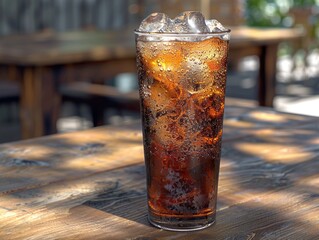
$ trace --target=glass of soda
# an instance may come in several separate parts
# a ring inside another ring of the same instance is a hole
[[[149,219],[151,224],[166,230],[187,231],[203,229],[215,223],[218,181],[223,127],[223,119],[229,37],[230,31],[226,29],[215,31],[175,33],[174,29],[169,31],[151,32],[139,30],[135,30],[137,54],[137,62],[143,131],[145,162],[146,166]]]

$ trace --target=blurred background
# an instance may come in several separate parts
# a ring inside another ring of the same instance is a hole
[[[319,116],[319,52],[319,0],[203,0],[199,1],[191,0],[71,0],[0,0],[0,40],[13,35],[25,35],[43,32],[66,32],[84,30],[94,30],[110,32],[115,30],[119,32],[123,29],[133,31],[146,16],[153,12],[166,12],[172,19],[179,13],[186,10],[195,10],[200,11],[208,18],[216,18],[226,26],[244,26],[262,28],[274,27],[279,28],[288,28],[297,27],[303,29],[304,35],[302,40],[295,43],[287,42],[281,42],[277,52],[276,93],[273,105],[276,110],[315,116]],[[234,61],[229,64],[227,91],[227,99],[238,99],[238,103],[250,106],[257,106],[257,77],[259,66],[258,58],[254,55],[233,57]],[[21,139],[21,125],[19,115],[20,86],[18,81],[14,81],[6,76],[0,74],[0,143],[7,142]],[[94,125],[89,103],[83,95],[74,97],[70,89],[62,92],[62,103],[57,124],[58,132],[67,132],[90,128]],[[110,102],[103,109],[104,120],[103,124],[122,124],[139,118],[139,112],[134,108],[117,104]],[[119,92],[127,92],[136,91],[137,87],[136,73],[124,72],[108,79],[104,79],[105,85],[111,86]],[[105,102],[109,100],[107,95]]]

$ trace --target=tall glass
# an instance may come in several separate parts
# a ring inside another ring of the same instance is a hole
[[[228,47],[230,30],[222,32],[210,33],[177,34],[169,33],[151,33],[135,31],[137,54],[137,61],[143,130],[145,162],[146,166],[149,219],[150,223],[158,227],[169,230],[184,231],[196,230],[205,228],[215,223],[217,194],[222,135]]]

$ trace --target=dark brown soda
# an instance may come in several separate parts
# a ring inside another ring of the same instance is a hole
[[[137,57],[139,81],[142,109],[145,160],[147,175],[148,204],[151,215],[159,220],[175,218],[182,219],[210,216],[215,214],[216,206],[218,180],[223,120],[228,42],[216,37],[196,42],[173,41],[161,42],[137,41]]]

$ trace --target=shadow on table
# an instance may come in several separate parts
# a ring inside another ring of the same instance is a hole
[[[309,178],[318,174],[315,166],[319,167],[316,155],[300,155],[305,147],[315,148],[314,142],[319,138],[310,130],[301,129],[290,132],[278,130],[279,140],[269,140],[275,133],[262,133],[256,136],[243,138],[240,142],[232,141],[226,141],[224,145],[219,190],[220,194],[218,206],[217,222],[214,227],[195,233],[199,239],[208,239],[212,237],[216,239],[256,237],[256,239],[263,238],[277,238],[291,236],[307,236],[307,239],[315,239],[319,234],[316,230],[316,219],[315,212],[319,210],[315,200],[319,198],[318,188],[313,188],[302,184],[297,178]],[[116,170],[110,174],[117,180],[112,188],[108,189],[97,197],[85,203],[86,205],[131,221],[144,225],[149,226],[146,218],[147,214],[145,187],[145,176],[143,164],[133,167]],[[155,239],[175,236],[175,239],[183,239],[192,233],[175,233],[163,231],[145,234],[146,239]],[[296,151],[295,155],[287,153],[282,155],[279,153],[286,148]],[[260,152],[267,144],[272,154]],[[124,179],[130,179],[134,184],[130,186],[123,184]],[[302,146],[296,144],[301,137],[305,140]],[[135,239],[145,239],[143,236]],[[318,146],[315,151],[319,152]]]
[[[214,239],[247,238],[278,238],[291,236],[309,239],[316,239],[319,235],[317,228],[318,218],[316,214],[318,210],[318,187],[302,179],[310,179],[317,176],[319,148],[317,144],[319,140],[316,132],[312,128],[319,128],[314,124],[301,127],[292,126],[287,130],[266,130],[260,129],[260,133],[242,138],[238,141],[225,140],[224,144],[220,179],[217,224],[213,227],[196,233],[197,239],[208,239],[214,237]],[[145,186],[145,177],[143,165],[118,170],[114,172],[114,176],[123,175],[134,182],[136,187],[122,185],[120,177],[112,189],[108,190],[97,197],[85,203],[86,205],[137,223],[149,226],[146,219],[147,213],[145,187],[141,188],[140,186]],[[193,233],[175,233],[163,231],[157,231],[145,234],[146,239],[165,239],[174,236],[174,239],[183,239]],[[267,118],[258,123],[266,126]],[[145,239],[143,236],[134,239]]]
[[[97,209],[120,217],[132,221],[136,222],[140,224],[149,226],[147,219],[147,206],[145,174],[145,169],[144,164],[140,164],[131,167],[118,169],[113,171],[108,174],[110,180],[106,182],[109,187],[95,198],[88,201],[83,204]]]
[[[315,120],[303,126],[300,124],[303,117],[281,114],[276,125],[272,124],[270,116],[275,116],[272,111],[261,117],[254,109],[250,110],[245,108],[241,114],[235,113],[229,109],[228,118],[235,122],[255,124],[251,133],[240,132],[246,125],[232,125],[226,121],[226,128],[239,132],[242,137],[236,136],[237,140],[228,134],[224,140],[221,167],[217,221],[216,226],[196,233],[197,239],[213,239],[268,238],[273,239],[292,236],[297,239],[318,239],[319,233],[316,229],[318,225],[318,187],[315,180],[318,175],[319,161],[318,163],[319,149],[318,124]],[[123,231],[128,225],[138,228],[142,226],[150,226],[147,220],[145,173],[144,164],[133,165],[102,172],[103,176],[99,177],[99,185],[101,189],[97,194],[89,195],[83,205],[115,216],[119,218],[114,229]],[[1,166],[18,168],[29,166],[31,170],[39,170],[56,164],[56,169],[71,174],[81,179],[96,173],[86,168],[73,168],[65,166],[58,166],[59,162],[71,160],[79,156],[90,158],[96,154],[105,151],[111,151],[106,143],[102,143],[96,139],[88,139],[80,144],[75,138],[64,138],[60,136],[43,142],[31,140],[19,143],[14,148],[6,149],[6,145],[2,145],[1,154]],[[163,231],[158,231],[154,228],[150,228],[149,232],[133,239],[186,239],[193,233],[175,233]],[[19,152],[23,155],[29,148],[44,147],[48,152],[45,157],[21,158],[12,158],[11,154]],[[15,189],[16,193],[9,194],[14,198],[28,198],[33,191],[25,190],[25,195],[17,191],[24,186],[20,185]],[[75,202],[84,196],[80,194],[72,196]],[[22,183],[26,178],[21,174],[16,180]],[[36,195],[49,194],[37,190]],[[43,187],[51,181],[42,181]],[[266,129],[271,126],[275,126],[276,130]],[[122,137],[123,142],[132,140]],[[233,119],[232,114],[241,116]]]

